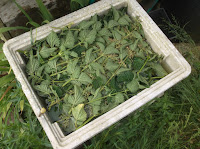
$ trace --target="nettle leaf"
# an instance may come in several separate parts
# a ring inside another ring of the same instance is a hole
[[[104,86],[104,82],[102,78],[101,77],[97,77],[93,80],[92,84],[94,89],[96,89],[102,86],[103,84]]]
[[[109,59],[106,64],[105,67],[106,69],[111,71],[115,71],[119,66],[116,62],[115,64],[111,59]]]
[[[138,45],[138,43],[139,39],[138,39],[136,40],[135,41],[135,42],[129,46],[132,51],[135,51]]]
[[[102,26],[102,23],[99,21],[98,21],[93,25],[93,29],[95,29],[97,31],[101,30]]]
[[[118,21],[119,24],[123,26],[125,25],[129,25],[129,23],[123,15]]]
[[[76,52],[72,51],[70,54],[70,56],[74,57],[78,57],[78,54]]]
[[[117,75],[123,72],[131,70],[128,68],[122,68],[124,67],[120,68],[119,71],[118,69],[116,73]]]
[[[47,37],[46,39],[48,44],[49,44],[51,48],[56,47],[54,46],[59,47],[60,43],[60,41],[57,35],[54,31],[51,31],[51,32]]]
[[[119,52],[115,47],[109,46],[105,49],[104,54],[119,54]]]
[[[94,70],[102,72],[104,75],[105,71],[102,65],[98,63],[94,62],[90,64]]]
[[[130,24],[132,21],[130,17],[126,14],[125,13],[124,17]]]
[[[119,23],[118,22],[114,20],[110,20],[108,23],[108,28],[110,29],[119,25]]]
[[[120,17],[118,10],[114,9],[116,8],[112,6],[112,9],[115,22],[116,20],[117,22]]]
[[[129,90],[133,93],[136,93],[139,89],[139,82],[135,79],[134,79],[126,85]]]
[[[84,109],[84,104],[80,104],[78,105],[74,108],[72,108],[72,114],[76,122],[75,123],[75,124],[80,125],[86,120],[87,116],[87,114]]]
[[[139,32],[135,31],[132,31],[132,35],[136,38],[141,39],[142,37]]]
[[[92,108],[92,111],[93,115],[98,115],[100,110],[101,100],[100,98],[102,97],[100,90],[100,88],[99,88],[95,91],[94,96],[91,96],[87,99],[89,99],[89,104]]]
[[[66,36],[66,39],[64,45],[65,47],[70,49],[74,47],[75,39],[73,34],[72,31],[69,30]]]
[[[49,67],[52,71],[56,71],[57,69],[57,59],[53,59],[55,60],[48,61],[48,65]]]
[[[81,71],[81,68],[78,66],[76,66],[74,71],[72,75],[72,78],[78,79],[80,75]]]
[[[42,65],[42,66],[35,70],[38,70],[36,71],[36,75],[40,77],[41,76],[43,71],[45,67],[45,65]]]
[[[125,101],[124,96],[122,93],[117,93],[114,98],[115,99],[115,103],[119,104],[124,102]]]
[[[70,61],[67,66],[67,71],[69,74],[73,74],[76,68],[77,62],[78,64],[78,59],[77,59],[73,61]]]
[[[84,102],[85,100],[85,98],[84,98],[80,89],[80,87],[75,85],[74,88],[74,95],[69,95],[68,98],[67,102],[68,102],[74,106],[75,106]]]
[[[37,85],[33,87],[38,91],[39,91],[45,95],[47,95],[53,92],[51,90],[49,87],[49,86],[42,84],[41,85]]]
[[[26,66],[26,68],[28,72],[30,75],[34,75],[37,70],[38,70],[39,66],[39,61],[35,58],[32,56],[30,56],[30,58]]]
[[[86,51],[85,58],[86,65],[87,64],[91,62],[95,59],[95,56],[92,54],[93,48],[90,48],[90,49]]]
[[[145,61],[142,59],[138,57],[134,57],[133,62],[133,69],[136,70],[140,70],[140,69],[143,65]]]
[[[87,37],[89,30],[82,30],[81,32],[80,30],[79,37],[78,36],[79,40],[82,40],[80,41],[84,42],[86,37]]]
[[[110,31],[106,28],[102,28],[98,33],[98,35],[103,36],[111,36],[112,35]]]
[[[68,115],[68,114],[72,107],[72,104],[68,103],[64,103],[62,109],[65,114]]]
[[[98,17],[96,13],[95,15],[91,17],[91,21],[93,21],[97,22],[98,21]]]
[[[123,39],[122,38],[122,37],[117,31],[113,30],[112,32],[114,39],[119,40]]]
[[[97,36],[96,41],[101,43],[104,44],[105,44],[105,42],[104,38],[100,37],[98,37]]]
[[[94,28],[92,31],[90,31],[85,40],[85,42],[89,43],[87,44],[92,44],[95,40],[97,32]]]
[[[57,50],[57,48],[48,48],[45,46],[44,45],[40,51],[40,54],[42,58],[46,58],[50,57],[53,52]]]
[[[125,72],[121,72],[118,76],[117,74],[117,82],[128,82],[132,81],[132,80],[134,76],[132,72],[130,71],[123,71]]]
[[[82,84],[86,84],[86,85],[93,82],[92,81],[92,80],[86,73],[82,72],[79,77],[78,82],[79,80]]]
[[[97,21],[90,20],[92,21],[83,21],[79,24],[79,28],[82,29],[87,29],[95,23]]]
[[[100,42],[96,42],[96,45],[101,49],[99,50],[104,51],[105,49],[105,48],[104,44]]]
[[[158,77],[163,77],[167,75],[168,74],[165,70],[161,65],[162,64],[155,63],[151,63],[151,67],[153,68],[155,72]]]

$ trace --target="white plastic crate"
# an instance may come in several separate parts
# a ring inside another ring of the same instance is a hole
[[[162,94],[168,89],[177,83],[185,78],[189,75],[191,71],[191,67],[183,57],[152,20],[139,4],[136,0],[101,0],[101,1],[70,14],[51,22],[50,24],[45,25],[33,30],[33,39],[39,40],[45,38],[49,34],[52,29],[58,33],[59,29],[55,29],[55,27],[63,27],[71,23],[77,24],[83,20],[88,19],[92,16],[96,14],[102,15],[106,13],[111,7],[111,5],[117,8],[128,6],[128,14],[133,17],[139,16],[142,25],[147,39],[154,51],[164,56],[164,59],[162,63],[163,67],[170,73],[168,75],[157,82],[150,87],[142,91],[128,100],[106,113],[74,132],[66,136],[65,136],[57,123],[51,123],[47,113],[38,118],[42,105],[40,101],[27,79],[25,72],[25,64],[23,60],[17,50],[24,50],[28,49],[31,45],[31,33],[29,32],[26,33],[10,40],[5,43],[3,49],[6,56],[18,80],[21,84],[22,88],[36,115],[47,135],[53,147],[57,149],[67,149],[74,148],[86,141],[94,136],[139,108],[156,97]]]

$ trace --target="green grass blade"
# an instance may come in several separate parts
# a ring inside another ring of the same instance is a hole
[[[14,81],[15,76],[12,72],[11,74],[9,74],[5,76],[0,78],[0,86],[2,87],[7,84],[11,82],[13,79]]]
[[[79,9],[88,5],[89,5],[89,0],[71,0],[70,7],[71,11],[75,11]]]
[[[33,20],[31,18],[20,5],[14,0],[13,1],[20,10],[26,17],[31,23]]]
[[[9,64],[7,60],[5,61],[0,61],[0,66],[9,66]]]
[[[24,30],[28,31],[29,29],[30,28],[19,26],[15,26],[17,27],[4,27],[0,28],[0,33],[8,32],[8,31],[21,29]]]
[[[39,8],[40,12],[41,13],[44,20],[52,21],[53,19],[53,17],[46,7],[43,3],[42,0],[36,0],[37,4]]]

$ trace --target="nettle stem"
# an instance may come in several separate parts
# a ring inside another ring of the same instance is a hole
[[[122,62],[117,69],[112,75],[109,79],[104,86],[101,87],[100,91],[104,90],[103,89],[110,81],[116,74],[119,69],[120,69],[123,64],[123,62],[125,62],[128,57],[127,55],[126,57]]]
[[[138,74],[142,71],[145,66],[150,58],[150,56],[148,56],[144,64],[143,65],[137,73]]]

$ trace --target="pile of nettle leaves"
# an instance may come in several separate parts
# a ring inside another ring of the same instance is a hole
[[[126,13],[126,7],[119,10],[112,8],[108,14],[100,17],[96,15],[89,20],[83,21],[78,25],[72,28],[68,26],[62,29],[60,33],[51,32],[46,39],[34,42],[30,51],[24,52],[28,60],[26,69],[28,74],[28,78],[32,86],[37,92],[41,99],[45,101],[47,105],[47,108],[50,112],[52,109],[59,111],[56,122],[59,122],[65,132],[69,133],[81,127],[96,117],[108,111],[138,93],[142,89],[148,88],[152,84],[167,74],[160,64],[162,57],[153,52],[150,46],[146,41],[143,30],[138,18],[131,19]]]

